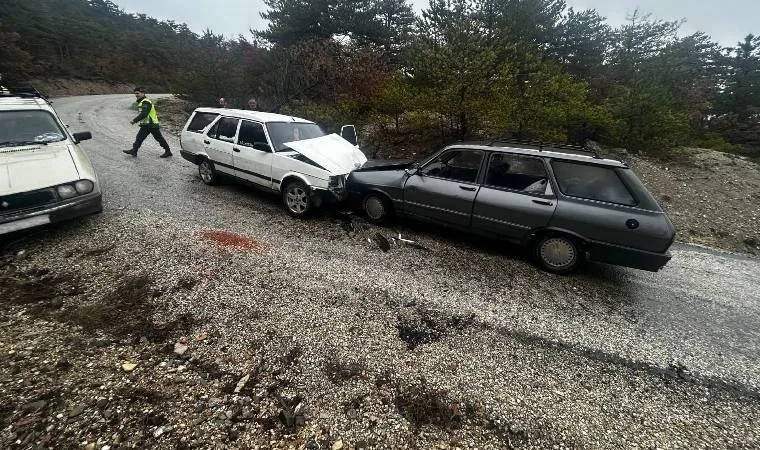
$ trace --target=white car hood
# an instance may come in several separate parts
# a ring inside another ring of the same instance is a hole
[[[285,145],[303,155],[313,161],[335,175],[340,175],[347,174],[356,169],[361,167],[367,160],[366,156],[357,148],[337,134],[331,134],[329,135],[316,138],[283,143]]]
[[[0,148],[0,196],[39,189],[77,180],[80,176],[69,150],[67,142],[61,142],[44,145],[33,145],[21,147],[8,147]]]

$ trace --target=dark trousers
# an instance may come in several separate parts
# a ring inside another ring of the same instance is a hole
[[[140,147],[147,136],[152,134],[154,138],[162,148],[168,152],[170,149],[168,144],[165,139],[162,135],[159,126],[148,126],[140,126],[134,143],[133,143],[132,151],[137,151]]]

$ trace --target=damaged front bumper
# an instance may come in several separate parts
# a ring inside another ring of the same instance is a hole
[[[331,176],[329,179],[327,191],[338,201],[343,201],[347,196],[346,183],[347,175],[337,175],[335,176]]]
[[[97,191],[90,194],[83,195],[70,200],[63,201],[41,207],[17,211],[12,212],[4,215],[0,215],[0,235],[11,233],[48,224],[66,221],[77,217],[100,213],[103,209],[102,196],[101,191]]]
[[[341,175],[337,176],[331,176],[327,188],[321,187],[311,186],[311,190],[310,194],[315,207],[319,208],[324,205],[335,205],[341,203],[347,199],[348,195],[345,184],[346,175]]]

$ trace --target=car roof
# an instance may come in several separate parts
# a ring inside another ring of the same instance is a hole
[[[627,165],[617,160],[602,158],[590,155],[570,153],[559,148],[553,148],[549,146],[540,148],[527,148],[530,146],[503,146],[461,143],[463,144],[453,144],[446,147],[446,149],[455,148],[462,148],[475,149],[493,152],[497,152],[515,154],[573,161],[605,166],[627,168]]]
[[[0,111],[11,110],[36,110],[43,109],[49,111],[53,109],[48,102],[41,98],[24,97],[14,96],[0,96]]]
[[[296,117],[272,113],[258,111],[224,108],[214,108],[202,107],[195,110],[197,112],[213,113],[233,117],[252,120],[265,123],[272,122],[285,122],[308,123],[314,123],[314,122]]]

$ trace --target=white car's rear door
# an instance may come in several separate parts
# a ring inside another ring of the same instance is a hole
[[[191,153],[195,155],[202,152],[204,148],[203,140],[208,140],[203,133],[207,126],[215,120],[220,115],[217,113],[196,111],[190,119],[181,134],[180,144],[183,151]]]
[[[234,143],[236,138],[240,120],[236,118],[228,117],[221,117],[211,128],[204,138],[203,143],[205,152],[212,161],[217,171],[239,176],[235,171],[233,157],[233,153]]]

